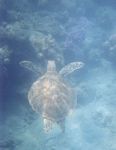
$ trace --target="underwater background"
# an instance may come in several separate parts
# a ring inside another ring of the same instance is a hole
[[[94,150],[116,150],[116,0],[0,0],[0,150]],[[28,91],[32,84],[40,75],[23,68],[20,64],[21,61],[31,61],[38,66],[40,72],[45,72],[47,63],[49,59],[54,59],[56,61],[57,69],[59,70],[68,63],[75,61],[81,61],[85,64],[83,68],[69,75],[70,85],[78,88],[77,97],[77,109],[72,115],[67,117],[66,124],[66,131],[64,134],[59,131],[55,130],[49,134],[45,134],[42,128],[42,122],[38,115],[32,109],[28,102],[27,95]]]

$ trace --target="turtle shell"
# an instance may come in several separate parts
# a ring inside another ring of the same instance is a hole
[[[35,111],[40,114],[45,118],[53,121],[58,122],[62,120],[64,120],[67,115],[69,111],[73,106],[72,100],[72,96],[74,95],[72,88],[66,84],[63,78],[56,72],[52,73],[54,72],[48,73],[48,71],[45,75],[40,78],[35,82],[33,84],[30,90],[29,89],[28,98],[29,102],[33,109]]]

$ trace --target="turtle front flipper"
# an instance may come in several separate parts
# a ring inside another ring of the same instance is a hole
[[[83,67],[84,65],[84,63],[82,62],[73,62],[71,63],[70,63],[62,68],[59,73],[61,76],[66,76],[74,71]]]
[[[23,60],[25,61],[20,61],[19,64],[21,67],[28,69],[28,70],[33,72],[34,73],[38,75],[38,74],[42,74],[41,73],[39,66],[38,66],[31,61],[29,61]]]

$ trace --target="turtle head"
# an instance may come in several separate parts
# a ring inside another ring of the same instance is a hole
[[[49,60],[47,66],[47,72],[56,72],[56,65],[54,60]]]

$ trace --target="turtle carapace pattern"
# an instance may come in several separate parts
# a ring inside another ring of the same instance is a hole
[[[63,132],[65,129],[65,120],[70,110],[73,109],[74,105],[74,98],[75,94],[73,88],[69,86],[64,79],[63,75],[64,73],[61,74],[57,72],[56,67],[55,61],[48,61],[46,73],[36,81],[33,83],[28,93],[28,98],[29,102],[32,107],[32,109],[38,113],[39,113],[43,120],[44,131],[47,132],[51,130],[52,128],[53,123],[57,123],[61,128]],[[81,69],[82,65],[79,64]],[[66,70],[66,67],[64,67],[64,70]],[[63,72],[63,69],[60,71]],[[73,68],[72,70],[74,70]],[[70,67],[70,64],[69,65]],[[79,69],[79,66],[78,67]],[[68,68],[69,70],[69,67]]]

